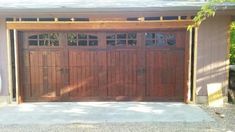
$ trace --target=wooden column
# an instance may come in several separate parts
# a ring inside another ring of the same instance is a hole
[[[16,29],[12,30],[14,31],[14,51],[15,61],[14,59],[15,63],[15,82],[16,86],[15,84],[16,88],[16,102],[19,103],[20,103],[20,99],[19,96],[20,98],[19,89],[19,59],[18,44],[18,38],[17,31]]]
[[[198,40],[198,29],[196,26],[195,31],[194,35],[195,33],[194,40],[194,61],[193,59],[194,63],[193,68],[194,72],[193,77],[193,89],[192,87],[193,93],[193,100],[192,100],[195,104],[196,102],[196,87],[197,75],[196,77],[197,73],[197,54]]]
[[[9,100],[11,104],[13,100],[13,87],[12,83],[13,85],[12,76],[12,63],[11,52],[12,54],[11,49],[11,44],[10,31],[11,30],[7,29],[7,54],[8,66],[8,70],[7,68],[8,72],[8,80],[9,94],[10,99]]]
[[[189,56],[188,61],[189,59],[188,66],[188,89],[187,98],[187,102],[190,102],[191,100],[190,101],[191,97],[191,85],[192,81],[191,77],[192,71],[191,73],[192,59],[192,50],[191,52],[192,46],[192,29],[190,29],[189,31],[189,35],[188,44],[189,42],[188,51],[188,58]]]
[[[190,48],[189,44],[190,46],[189,40],[190,42],[190,32],[186,31],[186,35],[185,46],[185,61],[184,65],[185,69],[184,76],[185,77],[184,80],[185,81],[184,84],[184,101],[185,103],[189,103],[190,99],[189,93],[190,91],[190,87],[189,82],[190,82],[189,78],[190,80],[189,75],[190,73],[188,72],[192,72],[190,70],[190,57],[189,59],[190,55],[190,50],[189,46]]]

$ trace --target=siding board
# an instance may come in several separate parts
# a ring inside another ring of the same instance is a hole
[[[0,96],[8,96],[8,89],[9,87],[8,80],[9,82],[8,77],[8,65],[7,50],[7,46],[6,41],[7,43],[6,37],[7,39],[6,34],[6,26],[5,21],[4,19],[0,19],[0,61],[1,59],[0,64],[0,73],[2,81],[1,80],[2,84],[1,85]]]
[[[206,96],[207,94],[207,84],[214,83],[221,83],[223,87],[223,94],[226,95],[226,91],[228,87],[227,78],[227,73],[228,75],[226,68],[228,50],[227,46],[228,46],[227,42],[229,25],[231,20],[230,16],[215,16],[214,18],[210,18],[204,22],[202,24],[199,29],[198,34],[198,45],[197,50],[198,54],[197,59],[196,85],[197,96]]]

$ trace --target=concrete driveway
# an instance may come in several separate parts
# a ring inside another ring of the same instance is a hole
[[[208,122],[215,121],[210,116],[199,107],[195,105],[190,105],[182,103],[178,103],[166,102],[163,103],[159,102],[55,102],[51,103],[45,102],[39,103],[24,103],[19,105],[13,104],[2,107],[0,107],[0,124],[4,125],[21,124],[60,124],[83,123],[107,123],[142,122]]]

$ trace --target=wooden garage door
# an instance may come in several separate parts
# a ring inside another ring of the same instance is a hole
[[[102,100],[157,100],[161,101],[168,100],[183,100],[184,78],[184,58],[185,36],[186,30],[175,30],[143,31],[139,32],[135,31],[127,32],[51,32],[23,32],[21,51],[21,70],[22,78],[21,78],[24,100],[27,101],[59,101]]]

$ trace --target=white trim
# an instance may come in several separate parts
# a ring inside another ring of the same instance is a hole
[[[17,30],[14,29],[13,32],[14,30],[14,51],[15,61],[14,59],[15,63],[15,82],[16,86],[15,84],[16,90],[16,102],[19,103],[19,62],[18,47],[18,39]]]
[[[11,43],[10,34],[10,30],[7,29],[6,31],[7,35],[7,52],[8,66],[8,80],[9,94],[9,99],[10,97],[9,101],[10,103],[13,102],[13,94],[12,91],[13,93],[13,88],[12,84],[13,86],[12,75],[12,65],[11,50]]]

